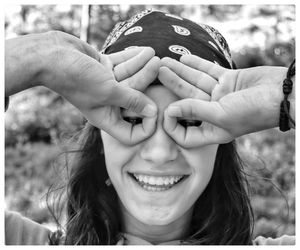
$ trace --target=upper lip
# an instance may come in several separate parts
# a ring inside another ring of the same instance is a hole
[[[189,173],[178,172],[174,171],[170,172],[164,172],[166,171],[162,172],[148,171],[128,171],[128,173],[133,174],[145,175],[154,176],[167,176],[165,177],[170,176],[176,176],[189,175]]]

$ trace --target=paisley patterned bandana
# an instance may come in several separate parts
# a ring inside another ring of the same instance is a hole
[[[216,30],[208,25],[200,24],[199,25],[187,19],[177,16],[159,11],[149,10],[144,10],[126,21],[117,24],[106,40],[103,46],[102,53],[107,54],[116,52],[136,46],[147,46],[152,47],[155,51],[157,56],[161,58],[166,57],[170,57],[179,61],[180,55],[192,54],[213,62],[227,68],[235,68],[234,64],[231,58],[230,50],[224,37]]]

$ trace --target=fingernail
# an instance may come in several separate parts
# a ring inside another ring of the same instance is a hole
[[[152,117],[156,115],[157,113],[157,111],[156,107],[150,104],[146,105],[146,106],[141,113],[143,115],[147,117]]]
[[[182,117],[182,112],[180,108],[181,107],[175,106],[169,106],[168,108],[168,112],[169,116]]]

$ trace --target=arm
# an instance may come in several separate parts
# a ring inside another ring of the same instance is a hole
[[[142,77],[146,76],[145,86],[150,84],[152,78],[156,77],[159,66],[158,58],[154,57],[154,50],[150,48],[136,48],[105,56],[100,54],[90,46],[74,36],[62,32],[53,31],[45,33],[29,35],[7,40],[5,46],[6,53],[5,58],[5,95],[9,96],[31,87],[44,86],[54,91],[66,99],[81,111],[81,112],[91,124],[107,132],[125,143],[132,144],[144,139],[152,133],[155,125],[156,107],[152,100],[136,89],[127,87],[121,82],[141,82]],[[152,124],[145,129],[142,125],[133,128],[119,117],[120,109],[113,108],[117,106],[132,110],[150,119]],[[146,72],[150,69],[150,75]]]
[[[280,103],[283,99],[282,84],[286,76],[287,68],[283,67],[275,67],[267,66],[236,70],[227,69],[208,61],[192,55],[182,56],[180,62],[167,58],[163,59],[162,66],[159,73],[159,78],[164,85],[175,92],[178,90],[176,94],[185,99],[172,103],[165,112],[165,121],[164,126],[168,133],[179,143],[187,147],[200,146],[200,145],[216,143],[226,143],[242,135],[279,126]],[[177,118],[181,117],[197,120],[204,121],[203,123],[197,130],[185,129],[177,123]],[[290,113],[292,117],[295,117],[295,87],[289,96],[289,100],[291,104]]]
[[[39,44],[46,39],[40,39],[40,35],[30,35],[12,39],[6,40],[5,43],[5,96],[10,96],[25,89],[39,85],[41,85],[41,75],[44,73],[45,63],[41,54],[38,47],[47,46],[49,45],[45,44]]]

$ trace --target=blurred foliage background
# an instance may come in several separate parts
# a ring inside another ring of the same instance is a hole
[[[70,33],[86,41],[99,50],[104,42],[109,32],[117,22],[128,18],[140,10],[151,8],[165,11],[188,18],[196,22],[209,24],[219,30],[225,37],[231,49],[234,60],[239,68],[267,65],[288,66],[295,55],[295,5],[95,5],[91,6],[71,5],[12,5],[5,8],[5,34],[7,39],[16,36],[53,30],[59,30]],[[53,160],[58,159],[60,152],[65,149],[63,143],[68,136],[73,134],[81,128],[84,120],[78,110],[54,93],[42,87],[25,91],[11,98],[10,107],[6,113],[5,152],[5,181],[6,209],[18,211],[24,215],[40,223],[44,223],[50,227],[53,222],[45,203],[45,195],[49,186],[57,179],[57,174],[53,169]],[[239,151],[246,164],[252,189],[251,199],[255,213],[255,236],[259,235],[277,237],[283,234],[295,234],[295,132],[280,133],[278,129],[272,129],[241,137],[237,141]]]

